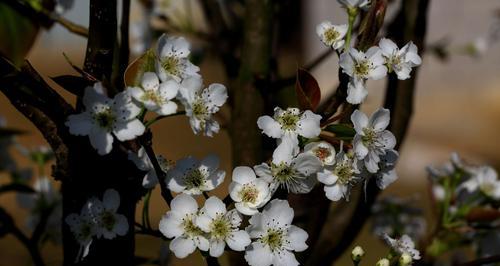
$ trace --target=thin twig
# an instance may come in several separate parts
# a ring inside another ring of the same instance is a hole
[[[56,13],[44,11],[44,13],[48,18],[57,23],[69,31],[76,34],[77,35],[87,38],[88,36],[88,29],[65,18]]]

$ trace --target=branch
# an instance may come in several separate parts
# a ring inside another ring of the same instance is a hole
[[[499,262],[500,262],[500,255],[495,255],[497,256],[492,256],[479,259],[465,263],[461,264],[458,265],[460,266],[479,266],[492,263]]]
[[[56,22],[63,27],[69,31],[79,36],[87,38],[88,36],[88,29],[65,18],[56,13],[52,12],[44,11],[47,17],[53,21]]]

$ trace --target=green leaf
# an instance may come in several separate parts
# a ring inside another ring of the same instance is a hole
[[[304,110],[308,110],[315,111],[319,104],[321,96],[320,88],[315,78],[307,71],[303,69],[299,68],[297,70],[296,91],[299,107]]]
[[[154,52],[151,48],[142,55],[136,59],[129,65],[125,71],[124,76],[124,82],[126,86],[136,86],[140,84],[142,77],[145,72],[155,72],[155,63],[156,57]]]
[[[38,23],[32,18],[25,16],[18,11],[14,9],[9,5],[0,1],[0,52],[12,61],[17,66],[21,65],[25,57],[34,43],[40,27]]]
[[[335,137],[342,140],[350,140],[355,136],[356,132],[355,132],[354,128],[347,124],[331,124],[333,125],[329,125],[324,129],[327,131],[331,133],[335,134]]]

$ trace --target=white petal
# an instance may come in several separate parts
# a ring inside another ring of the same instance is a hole
[[[269,116],[262,116],[258,118],[257,123],[258,127],[263,131],[263,133],[270,137],[275,138],[281,138],[281,137],[283,133],[281,127],[281,125],[271,117]]]
[[[197,246],[200,250],[204,251],[208,251],[209,249],[209,242],[207,238],[203,236],[198,236],[194,239],[196,239]]]
[[[203,231],[207,233],[208,233],[211,231],[211,227],[213,220],[214,219],[207,214],[205,212],[204,214],[205,210],[203,207],[200,211],[201,215],[197,216],[195,222],[198,227]]]
[[[285,250],[283,250],[277,257],[275,254],[273,261],[273,265],[276,266],[297,266],[300,264],[299,263],[296,259],[294,254],[292,252]]]
[[[322,170],[324,171],[318,173],[317,176],[318,181],[326,185],[332,185],[338,180],[338,176],[333,174],[330,170],[326,169]]]
[[[92,119],[91,115],[87,112],[83,112],[83,113],[68,116],[68,119],[65,124],[68,127],[71,134],[79,136],[84,136],[89,135],[92,127]]]
[[[308,110],[307,110],[302,114],[301,118],[298,123],[297,132],[300,135],[307,138],[311,138],[316,137],[320,134],[321,130],[320,125],[321,116],[314,113]]]
[[[377,179],[377,185],[380,189],[384,189],[388,187],[391,184],[398,179],[398,177],[395,170],[394,169],[387,172],[382,173]]]
[[[193,214],[197,213],[198,209],[198,205],[195,199],[192,197],[188,195],[184,194],[180,194],[173,199],[171,203],[171,210],[180,213],[181,215],[188,214]]]
[[[145,130],[145,128],[141,121],[137,119],[133,119],[133,120],[126,122],[116,123],[113,132],[117,138],[121,141],[131,140],[143,134]]]
[[[396,144],[396,140],[394,135],[389,131],[388,130],[384,130],[380,135],[380,140],[383,144],[384,145],[384,149],[389,150],[387,149],[392,149],[394,148]]]
[[[321,170],[322,166],[322,164],[320,160],[315,156],[307,153],[301,153],[292,161],[294,165],[294,168],[305,176],[308,176],[316,173]]]
[[[215,196],[211,196],[210,198],[205,201],[204,209],[206,213],[209,217],[215,218],[219,215],[222,215],[226,213],[226,207],[224,203],[220,199]]]
[[[246,250],[244,258],[250,266],[268,266],[272,264],[273,262],[273,255],[271,251],[268,247],[263,245],[261,242],[257,241],[251,244]]]
[[[219,160],[218,156],[214,155],[215,154],[211,154],[207,156],[200,162],[200,168],[202,168],[208,171],[208,173],[213,173],[219,166]]]
[[[272,182],[273,178],[270,167],[266,163],[262,163],[262,164],[254,166],[255,173],[264,180],[269,183],[270,182]]]
[[[131,97],[135,99],[135,100],[139,102],[143,102],[143,98],[145,93],[144,92],[141,88],[137,87],[129,87],[128,86],[127,91]]]
[[[367,127],[369,122],[369,121],[366,115],[362,112],[358,110],[355,110],[351,116],[351,120],[353,123],[354,129],[355,129],[357,134],[364,134],[363,131],[363,129]]]
[[[381,65],[377,66],[369,72],[368,77],[374,80],[378,80],[386,76],[387,74],[387,67],[384,65]]]
[[[332,201],[337,201],[341,199],[344,196],[341,189],[339,185],[335,185],[331,186],[325,186],[324,189],[326,197]]]
[[[288,164],[291,162],[295,152],[296,147],[299,144],[295,141],[289,138],[284,138],[281,142],[275,150],[274,150],[272,158],[272,162],[275,164],[279,164],[283,162]],[[296,137],[295,140],[297,140]]]
[[[389,124],[390,120],[390,111],[387,109],[383,108],[379,108],[375,113],[374,112],[370,118],[370,119],[369,123],[371,127],[377,131],[381,131],[385,129],[386,129]]]
[[[288,239],[290,242],[289,247],[293,250],[299,252],[306,250],[308,246],[306,243],[306,241],[308,237],[308,235],[306,231],[292,224],[288,230]]]
[[[169,246],[170,248],[174,253],[176,257],[181,259],[186,257],[190,254],[194,252],[196,248],[196,246],[193,240],[185,238],[186,237],[178,237],[171,241],[171,242]]]
[[[364,145],[360,135],[356,135],[353,140],[353,146],[356,157],[361,160],[362,159],[366,157],[369,151],[367,147]]]
[[[175,102],[169,101],[168,102],[162,105],[157,111],[158,114],[161,115],[168,115],[176,113],[177,109],[177,105]]]
[[[345,52],[340,55],[339,64],[342,69],[343,72],[350,76],[353,76],[354,70],[354,62],[351,56],[348,52]],[[356,49],[352,48],[351,47],[351,51]]]
[[[219,170],[217,170],[217,171],[211,174],[208,178],[206,184],[205,182],[206,189],[205,191],[213,190],[221,184],[223,183],[225,176],[225,171]]]
[[[153,72],[148,72],[144,73],[142,78],[141,81],[141,85],[143,89],[148,90],[157,90],[159,86],[159,80],[157,75]]]
[[[184,232],[184,230],[182,226],[182,222],[181,218],[183,218],[183,217],[171,212],[166,213],[168,214],[163,215],[159,223],[159,229],[162,234],[166,236],[164,237],[171,238],[181,236]]]
[[[87,109],[92,107],[93,106],[97,103],[102,104],[106,104],[110,102],[111,100],[105,95],[104,88],[100,82],[96,82],[93,87],[86,87],[85,90],[83,99],[83,103],[84,105]]]
[[[240,184],[244,184],[249,183],[255,180],[256,178],[255,171],[254,173],[253,169],[247,166],[239,166],[233,169],[232,180]]]
[[[112,151],[113,138],[111,134],[105,130],[101,128],[97,127],[93,127],[89,135],[90,142],[92,146],[96,149],[99,155],[103,155],[107,154]]]
[[[348,83],[347,97],[346,99],[349,103],[354,104],[359,104],[363,102],[366,98],[368,94],[368,90],[365,87],[363,81],[357,81],[353,80]]]
[[[226,87],[221,84],[216,83],[209,85],[209,87],[208,88],[204,90],[202,95],[204,99],[204,100],[209,108],[218,107],[222,106],[226,101],[228,97]]]
[[[232,250],[239,251],[243,251],[251,242],[249,234],[246,231],[242,230],[238,230],[240,231],[233,232],[226,240],[226,241],[228,245]]]
[[[383,54],[387,56],[392,55],[394,51],[398,50],[398,48],[396,44],[391,40],[390,39],[382,38],[379,42],[379,46]]]
[[[209,252],[210,256],[215,257],[219,257],[224,253],[225,243],[224,241],[220,240],[213,240],[211,241],[210,242],[210,250]]]
[[[255,214],[258,213],[258,209],[254,208],[250,208],[246,203],[238,202],[235,203],[235,208],[241,213],[244,215],[246,215],[250,216]]]
[[[127,219],[124,215],[118,214],[115,217],[117,221],[116,222],[114,229],[114,231],[117,235],[122,236],[126,235],[128,231],[129,227],[129,225]]]
[[[180,86],[181,85],[173,80],[169,80],[165,82],[164,82],[159,85],[159,92],[162,97],[163,98],[169,100],[173,99],[178,93]]]
[[[119,207],[120,203],[120,196],[118,192],[114,189],[108,189],[104,192],[103,199],[103,204],[106,209],[111,211],[116,212]]]
[[[371,63],[376,66],[384,64],[384,60],[382,56],[382,52],[379,47],[375,46],[372,46],[367,50],[365,54],[368,59],[369,59]]]
[[[289,205],[288,201],[284,200],[275,199],[269,203],[265,208],[263,212],[265,219],[268,219],[267,222],[271,222],[272,224],[281,226],[290,225],[293,219],[294,215],[294,211]]]

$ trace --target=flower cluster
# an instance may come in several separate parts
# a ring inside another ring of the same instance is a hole
[[[127,219],[124,215],[117,213],[120,203],[120,195],[115,189],[109,189],[104,192],[102,200],[95,197],[89,199],[83,206],[79,214],[75,213],[69,214],[65,219],[66,224],[68,225],[75,238],[80,245],[80,250],[76,260],[82,259],[87,256],[94,237],[98,238],[113,239],[117,236],[125,236],[129,230],[129,225]]]

